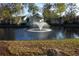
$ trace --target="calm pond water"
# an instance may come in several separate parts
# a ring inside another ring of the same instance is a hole
[[[37,40],[42,39],[58,39],[71,38],[79,38],[79,30],[78,32],[79,29],[72,29],[74,30],[70,29],[58,28],[53,28],[52,31],[48,32],[30,32],[26,31],[29,30],[25,28],[23,29],[16,29],[15,32],[16,36],[15,34],[16,38],[16,40],[24,40],[28,39],[26,40],[39,39]]]
[[[43,40],[48,39],[58,39],[71,38],[79,38],[79,29],[71,29],[57,28],[53,28],[52,31],[48,32],[32,32],[26,31],[29,29],[25,28],[22,28],[18,29],[0,29],[0,39],[5,39],[3,38],[7,39],[12,40],[10,39],[23,40],[32,40],[37,39],[35,40],[45,39]]]

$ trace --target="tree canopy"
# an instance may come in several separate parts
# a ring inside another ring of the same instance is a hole
[[[61,17],[63,12],[65,11],[65,4],[63,3],[52,3],[54,4],[47,3],[49,4],[45,4],[44,7],[43,12],[43,16],[46,18],[53,19],[54,18]]]
[[[32,15],[36,14],[39,9],[34,3],[29,3],[28,6],[28,12],[32,13]]]
[[[66,16],[66,18],[67,20],[69,16],[70,18],[77,15],[75,14],[77,13],[79,9],[77,5],[74,3],[66,3],[68,4],[64,3],[45,3],[43,7],[44,8],[39,8],[35,3],[1,3],[0,6],[0,17],[7,18],[12,18],[12,14],[17,13],[17,12],[20,13],[21,9],[22,11],[24,7],[25,7],[29,10],[25,12],[29,12],[29,15],[31,12],[31,15],[34,15],[38,13],[39,10],[40,12],[40,9],[43,11],[39,13],[43,13],[41,14],[43,15],[45,20],[52,20],[52,19],[61,17]],[[64,16],[63,14],[64,12]],[[70,20],[70,19],[69,18],[69,20]]]
[[[6,22],[7,20],[8,23],[12,22],[13,23],[14,22],[13,17],[12,15],[17,12],[19,12],[22,8],[20,3],[16,4],[18,3],[1,3],[0,6],[0,16],[3,20],[2,21]]]
[[[1,3],[0,6],[0,16],[7,17],[11,17],[13,13],[14,13],[18,12],[21,8],[21,5],[20,4],[12,3],[4,3],[6,4]]]

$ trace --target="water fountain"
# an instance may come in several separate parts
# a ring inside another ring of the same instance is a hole
[[[44,19],[41,19],[40,21],[37,22],[37,21],[36,22],[33,22],[33,26],[37,26],[38,27],[32,28],[27,30],[27,32],[29,32],[28,35],[30,37],[30,39],[47,39],[50,36],[50,33],[52,30],[51,29],[44,26],[48,26],[48,24],[46,22],[44,22]],[[45,28],[44,28],[45,27]]]
[[[44,23],[44,19],[42,19],[38,22],[33,22],[33,25],[37,25],[39,27],[37,28],[33,28],[28,30],[28,31],[33,32],[48,32],[52,30],[48,28],[42,28],[45,26],[49,26],[45,21]]]

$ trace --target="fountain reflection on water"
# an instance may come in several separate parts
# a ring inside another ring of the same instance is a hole
[[[62,33],[61,31],[57,33],[56,36],[57,39],[64,39],[64,36],[63,31]]]
[[[76,33],[73,33],[73,37],[75,38],[79,38],[79,34],[78,36]]]

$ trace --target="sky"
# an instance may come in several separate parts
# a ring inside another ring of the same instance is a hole
[[[22,9],[24,10],[24,13],[20,15],[26,16],[24,15],[29,16],[29,13],[27,8]],[[36,4],[39,8],[41,11],[44,5],[44,3],[36,3]],[[41,12],[37,12],[41,15],[43,14]],[[78,8],[79,7],[79,3],[77,3]],[[78,13],[75,15],[79,15],[79,11]]]

